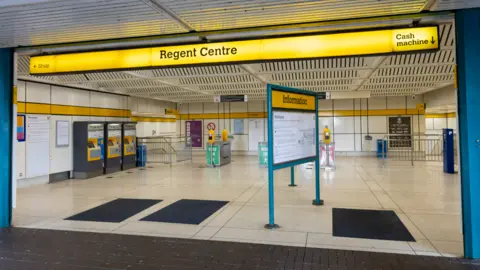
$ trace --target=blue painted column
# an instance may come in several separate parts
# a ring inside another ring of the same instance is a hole
[[[458,133],[460,146],[460,169],[462,198],[463,231],[464,237],[464,250],[466,258],[480,259],[480,166],[480,127],[479,123],[480,119],[480,9],[476,9],[460,10],[456,12],[456,16],[457,68],[458,88],[457,95],[458,116],[457,116],[459,127]]]
[[[11,223],[12,210],[11,205],[11,188],[12,144],[12,113],[13,71],[13,49],[0,49],[0,139],[0,193],[0,227],[9,227]]]

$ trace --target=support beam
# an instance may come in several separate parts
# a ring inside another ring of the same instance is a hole
[[[157,0],[141,0],[145,3],[158,12],[159,12],[166,15],[175,21],[179,24],[184,28],[190,32],[196,32],[192,25],[191,25],[176,14],[171,10]]]
[[[256,78],[259,81],[266,85],[267,83],[268,85],[268,80],[264,77],[262,75],[258,75],[254,65],[252,64],[241,64],[243,65],[239,65],[239,69],[240,68],[244,70],[252,76]],[[261,64],[256,64],[259,65]]]
[[[210,93],[189,87],[182,85],[176,83],[171,81],[163,80],[153,76],[150,76],[138,73],[134,71],[124,71],[123,73],[140,78],[146,80],[152,80],[166,85],[180,88],[188,91],[193,92],[199,93],[205,95],[210,95]]]
[[[381,56],[376,59],[373,64],[372,67],[358,86],[355,90],[356,91],[360,90],[365,83],[369,81],[370,77],[374,74],[376,70],[380,68],[385,61],[390,56]]]
[[[455,16],[457,45],[458,81],[457,99],[458,101],[457,108],[458,132],[460,149],[460,170],[462,198],[462,216],[463,220],[464,252],[465,257],[473,259],[480,259],[480,197],[478,193],[480,190],[480,161],[480,126],[478,123],[478,117],[480,114],[480,108],[479,104],[480,96],[480,54],[477,52],[480,47],[480,8],[457,11]]]
[[[2,138],[0,142],[0,150],[2,154],[0,157],[0,164],[2,164],[0,172],[0,229],[11,226],[12,210],[12,173],[11,169],[12,163],[12,143],[13,139],[12,122],[13,117],[12,108],[12,97],[14,78],[13,64],[14,62],[14,51],[8,48],[6,49],[0,49],[0,134]]]

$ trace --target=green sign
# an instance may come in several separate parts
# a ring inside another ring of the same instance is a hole
[[[258,146],[259,162],[260,166],[264,167],[268,166],[268,147],[267,143],[262,142],[258,144]]]
[[[213,147],[209,144],[207,145],[206,158],[206,164],[208,165],[212,165],[212,158],[213,160],[213,165],[219,166],[220,164],[220,146],[218,145],[213,145]],[[212,150],[213,148],[213,152],[212,154]]]

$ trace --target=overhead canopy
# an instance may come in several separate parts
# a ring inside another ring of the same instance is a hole
[[[301,59],[394,53],[429,50],[435,50],[439,48],[438,33],[438,26],[407,28],[400,29],[368,31],[276,38],[201,44],[121,50],[75,53],[32,57],[30,63],[30,74],[48,74],[129,69],[135,69],[187,65],[242,62],[258,62],[272,60]]]

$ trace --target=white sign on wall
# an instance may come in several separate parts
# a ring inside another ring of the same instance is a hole
[[[69,132],[70,126],[70,122],[68,121],[57,120],[56,123],[56,147],[68,147],[69,145],[69,139],[70,135]]]
[[[50,116],[38,115],[27,115],[26,123],[27,127],[26,150],[26,177],[28,178],[46,175],[49,175],[50,163]]]
[[[274,164],[279,164],[283,163],[316,156],[315,139],[316,130],[315,113],[310,113],[283,111],[273,111],[273,160]]]

